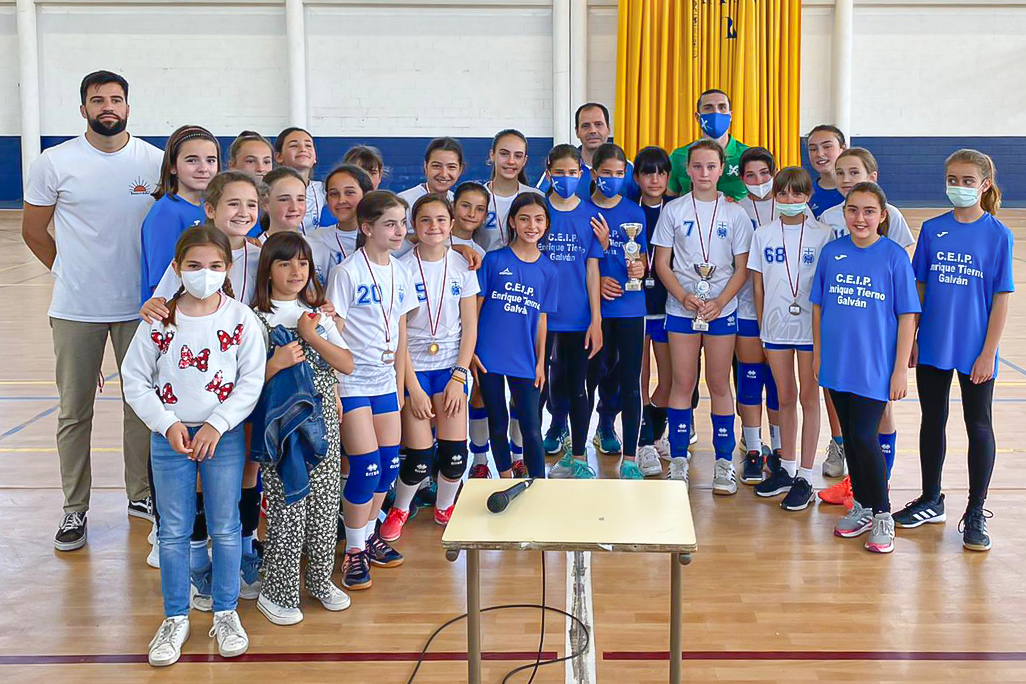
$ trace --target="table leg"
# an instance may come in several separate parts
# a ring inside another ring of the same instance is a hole
[[[468,659],[468,678],[469,684],[481,684],[481,666],[480,585],[480,564],[479,551],[471,548],[467,553],[467,599]]]
[[[683,580],[682,575],[683,571],[681,559],[679,553],[670,553],[670,569],[671,587],[670,598],[671,602],[670,615],[669,680],[670,684],[680,684],[682,673],[682,644]]]

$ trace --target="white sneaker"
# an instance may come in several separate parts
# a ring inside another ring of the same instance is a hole
[[[191,608],[203,612],[211,612],[213,603],[211,595],[200,594],[196,586],[190,583],[190,602]]]
[[[351,602],[350,596],[333,583],[328,583],[327,597],[316,596],[321,602],[326,610],[337,612],[344,610],[350,606]]]
[[[716,459],[712,487],[713,493],[723,495],[734,495],[737,491],[737,482],[736,475],[732,461],[725,459]]]
[[[187,641],[190,635],[190,628],[188,616],[175,616],[164,620],[149,645],[148,661],[151,666],[158,667],[170,666],[179,660],[183,644]]]
[[[671,457],[671,453],[670,444],[667,436],[664,436],[654,442],[654,446],[660,458],[664,460],[669,461]]]
[[[216,637],[220,656],[227,658],[236,657],[243,654],[248,650],[249,644],[248,636],[241,623],[238,613],[234,610],[215,612],[213,624],[208,636]]]
[[[679,480],[684,481],[686,485],[689,481],[689,468],[690,464],[689,459],[682,457],[671,458],[668,472],[666,478],[672,480]]]
[[[257,599],[260,594],[262,586],[262,581],[258,578],[252,583],[248,583],[240,575],[240,588],[239,597],[240,599],[251,600]]]
[[[257,608],[269,621],[276,625],[283,626],[293,625],[301,622],[304,618],[302,611],[298,608],[288,608],[277,605],[263,594],[261,593],[257,600]]]
[[[154,539],[150,550],[146,559],[146,562],[149,567],[159,569],[160,565],[159,550],[159,539]]]
[[[155,521],[151,527],[149,534],[148,532],[147,543],[152,545],[156,542],[157,538],[157,527]]]
[[[693,424],[692,424],[690,429],[689,444],[691,446],[695,445],[698,441],[698,436]]]
[[[826,458],[822,466],[822,472],[824,477],[831,478],[839,478],[844,476],[846,472],[846,465],[843,445],[839,445],[832,437],[827,445]]]
[[[662,475],[662,468],[659,455],[654,446],[647,445],[640,447],[637,456],[637,463],[642,472],[646,477],[651,476]]]

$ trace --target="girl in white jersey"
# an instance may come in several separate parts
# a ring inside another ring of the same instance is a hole
[[[434,471],[438,473],[434,520],[438,525],[446,526],[452,513],[458,488],[467,466],[467,382],[477,334],[477,294],[480,288],[476,276],[462,257],[449,247],[449,237],[452,224],[452,208],[444,195],[430,194],[418,199],[411,212],[418,241],[417,246],[400,260],[412,276],[420,306],[407,316],[408,353],[405,386],[407,398],[402,411],[403,439],[406,454],[400,469],[395,501],[380,530],[381,538],[390,542],[398,539],[409,516],[410,505],[422,482]],[[438,434],[432,432],[432,421]]]
[[[692,191],[666,205],[659,218],[652,242],[656,248],[655,269],[668,291],[666,325],[673,362],[673,380],[668,411],[671,457],[669,478],[688,480],[688,448],[692,418],[691,395],[696,382],[699,353],[705,348],[705,373],[712,404],[713,445],[716,453],[712,492],[720,494],[734,494],[738,490],[731,456],[735,446],[734,411],[729,379],[737,329],[736,296],[747,278],[747,258],[752,232],[749,218],[736,203],[727,202],[715,185],[724,172],[724,153],[719,144],[711,140],[700,140],[688,149],[687,172],[692,181]]]
[[[423,170],[424,174],[424,181],[397,194],[408,206],[412,206],[420,197],[430,193],[442,193],[451,201],[453,199],[451,190],[465,169],[462,145],[455,139],[448,136],[432,139],[425,150]],[[397,256],[401,256],[413,248],[413,242],[407,240],[399,249]],[[408,211],[407,213],[407,223],[408,237],[413,235],[412,222]]]
[[[813,499],[812,475],[820,424],[819,391],[813,368],[811,284],[823,246],[832,239],[831,230],[805,213],[813,187],[808,173],[800,167],[788,167],[777,173],[773,186],[773,196],[781,210],[780,217],[756,229],[747,263],[754,282],[755,309],[758,315],[762,341],[779,397],[782,447],[779,453],[780,460],[770,471],[769,477],[755,485],[756,495],[766,497],[787,493],[780,506],[786,510],[796,511],[806,508]],[[797,463],[797,404],[800,399],[802,407],[801,469]],[[794,367],[797,356],[800,387],[796,382]]]
[[[389,174],[389,169],[385,167],[381,151],[376,147],[362,144],[354,146],[348,150],[343,158],[342,163],[355,165],[363,170],[371,180],[372,189],[377,190],[381,183]]]
[[[265,177],[267,195],[264,201],[264,212],[261,218],[263,230],[257,238],[257,243],[262,245],[273,235],[286,232],[299,233],[305,213],[306,201],[306,182],[298,172],[288,167],[280,167],[268,173]],[[330,267],[333,263],[329,252],[320,240],[314,240],[311,235],[304,236],[311,250],[312,258],[311,267],[322,286],[326,281]]]
[[[356,251],[356,241],[359,234],[359,228],[356,209],[365,194],[373,190],[371,179],[361,168],[351,164],[342,164],[331,171],[325,179],[324,184],[328,209],[337,221],[336,224],[313,231],[310,235],[310,243],[317,243],[328,256],[329,269],[339,264]]]
[[[509,243],[506,227],[510,206],[517,195],[523,192],[541,192],[527,183],[525,169],[528,158],[528,145],[526,137],[519,131],[514,129],[504,129],[493,137],[488,162],[492,170],[490,179],[485,185],[490,195],[485,223],[475,234],[475,240],[488,252],[505,246]]]
[[[298,127],[288,127],[280,132],[275,139],[275,160],[280,165],[292,168],[299,172],[307,182],[307,198],[306,211],[300,232],[305,233],[310,232],[320,227],[326,204],[324,185],[321,181],[314,180],[312,174],[317,162],[317,155],[312,135],[307,131]]]
[[[343,490],[346,553],[343,562],[343,585],[350,589],[367,589],[372,585],[369,566],[394,567],[403,563],[403,557],[376,534],[375,526],[380,508],[400,469],[399,447],[401,427],[397,386],[403,386],[406,361],[406,313],[418,307],[414,284],[407,269],[391,253],[404,242],[407,206],[401,199],[389,191],[371,191],[356,207],[360,228],[357,251],[331,272],[326,296],[333,302],[343,338],[354,354],[355,370],[340,381],[339,390],[343,410],[342,443],[349,465],[349,476]]]
[[[837,189],[844,197],[860,182],[871,181],[875,182],[878,176],[878,166],[874,156],[865,148],[854,147],[843,150],[836,160],[834,173]],[[843,443],[840,424],[829,393],[825,393],[826,404],[832,439],[823,471],[825,476],[839,477],[845,474],[843,449],[838,449]],[[896,206],[887,203],[887,225],[884,236],[896,243],[908,252],[914,245],[915,241],[907,222]],[[889,402],[881,421],[878,438],[884,453],[889,478],[895,455],[897,436],[892,407]],[[851,499],[851,478],[846,476],[842,481],[832,487],[819,492],[819,496],[825,503],[850,505]],[[828,209],[821,214],[820,221],[831,228],[836,239],[849,234],[844,215],[844,203]],[[835,460],[831,463],[831,451]],[[837,463],[838,452],[841,459]]]
[[[475,236],[482,229],[491,201],[491,194],[482,184],[472,181],[468,181],[459,184],[456,188],[452,204],[454,215],[450,237],[450,244],[455,248],[464,246],[472,250],[482,257],[486,254],[486,250],[476,240]]]
[[[273,169],[274,147],[265,137],[256,132],[247,130],[240,133],[238,137],[233,141],[229,149],[228,169],[244,171],[254,176],[260,181],[264,181],[267,174]]]

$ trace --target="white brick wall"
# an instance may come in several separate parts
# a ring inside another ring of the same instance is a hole
[[[19,75],[18,44],[14,4],[0,7],[0,93],[4,94],[0,99],[0,135],[18,135],[20,131],[20,108],[18,93]],[[0,163],[5,163],[9,160],[0,160]]]

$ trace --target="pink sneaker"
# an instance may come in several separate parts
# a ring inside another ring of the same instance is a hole
[[[434,519],[435,523],[443,527],[447,525],[450,520],[456,504],[453,505],[444,510],[442,509],[435,508],[434,515]]]
[[[392,542],[398,540],[401,535],[403,527],[409,518],[409,512],[393,507],[389,512],[385,520],[381,525],[379,530],[379,534],[382,539],[388,542]]]

